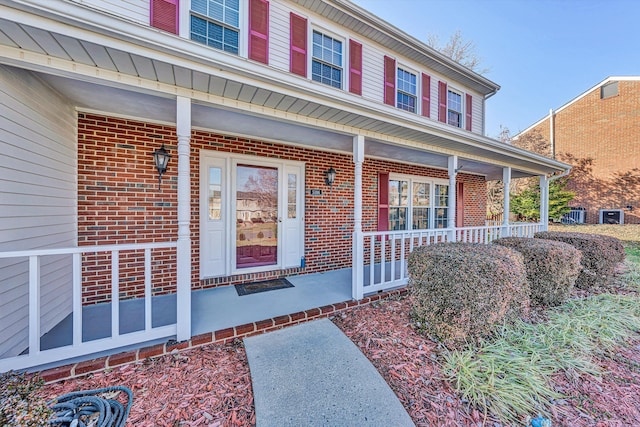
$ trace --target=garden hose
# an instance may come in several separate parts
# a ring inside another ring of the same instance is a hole
[[[99,389],[73,392],[63,395],[47,403],[54,413],[48,424],[52,426],[73,427],[85,427],[89,425],[93,427],[124,427],[127,418],[132,404],[133,394],[129,388],[121,386],[113,386]],[[127,394],[127,402],[126,409],[118,400],[99,397],[98,395],[112,392],[123,392]],[[94,420],[97,414],[97,420]]]

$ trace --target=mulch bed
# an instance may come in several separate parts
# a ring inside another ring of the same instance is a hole
[[[256,424],[249,370],[244,349],[239,341],[229,345],[209,345],[193,350],[121,367],[84,378],[47,385],[40,392],[48,399],[74,390],[99,388],[114,385],[126,385],[134,391],[134,402],[129,419],[129,426],[248,426]],[[443,380],[437,358],[439,344],[415,332],[409,317],[410,297],[384,301],[344,312],[332,319],[373,363],[397,395],[417,426],[502,426],[500,422],[460,400],[449,383]],[[568,397],[554,405],[553,426],[623,426],[640,425],[640,340],[636,340],[628,347],[598,360],[605,374],[599,379],[587,375],[569,379],[564,373],[555,377],[558,390]]]
[[[47,385],[41,390],[41,394],[48,399],[76,390],[86,390],[118,385],[129,387],[133,393],[133,403],[127,425],[136,426],[151,426],[174,427],[181,426],[244,426],[255,425],[255,415],[249,369],[244,348],[240,342],[226,345],[209,345],[188,351],[147,360],[143,363],[126,365],[107,371],[85,377]]]

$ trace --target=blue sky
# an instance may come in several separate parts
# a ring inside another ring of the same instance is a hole
[[[491,137],[498,137],[501,125],[506,126],[513,135],[529,126],[548,114],[550,108],[556,109],[610,76],[640,75],[640,1],[631,0],[358,0],[351,0],[369,11],[424,42],[429,32],[438,35],[441,43],[445,43],[456,30],[460,30],[464,39],[473,41],[482,60],[481,66],[490,70],[484,75],[501,86],[500,91],[487,101],[486,134]]]

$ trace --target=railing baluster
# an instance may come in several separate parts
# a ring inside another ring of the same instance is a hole
[[[403,233],[402,238],[401,256],[400,259],[400,275],[399,279],[404,279],[406,276],[406,266],[405,268],[406,262],[405,258],[406,250],[405,248],[406,244],[406,237],[411,235]]]
[[[83,321],[82,304],[82,253],[74,253],[72,257],[72,312],[73,334],[73,346],[79,346],[82,342],[82,325]]]
[[[148,248],[144,250],[144,261],[145,275],[144,273],[145,281],[145,299],[144,303],[145,307],[145,330],[148,331],[152,328],[152,289],[151,284],[152,280],[151,269],[152,266],[151,261],[151,249]]]
[[[372,235],[370,238],[370,270],[369,274],[370,276],[369,285],[373,286],[374,285],[375,277],[375,242],[376,238]]]
[[[120,321],[119,310],[119,251],[114,249],[111,253],[111,259],[112,277],[111,284],[112,288],[111,297],[111,339],[116,338],[120,335],[119,325]]]
[[[386,264],[386,240],[388,236],[389,235],[385,233],[382,239],[381,240],[381,270],[380,283],[384,282],[386,278],[386,268],[385,270]]]
[[[29,256],[29,263],[29,332],[29,355],[39,354],[40,350],[40,261],[38,256]]]
[[[390,281],[396,280],[395,279],[395,273],[396,269],[395,267],[396,261],[395,263],[396,257],[396,241],[397,235],[393,235],[392,238],[391,248],[390,255]]]

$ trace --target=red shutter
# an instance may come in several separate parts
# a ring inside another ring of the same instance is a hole
[[[378,231],[388,231],[389,227],[389,173],[385,172],[378,173]]]
[[[440,122],[447,123],[447,86],[446,82],[439,81],[438,88],[438,119]]]
[[[465,122],[467,132],[472,130],[472,97],[470,94],[466,94],[466,115]]]
[[[456,227],[464,227],[464,197],[463,182],[457,182],[456,185]]]
[[[175,34],[179,34],[179,0],[151,0],[150,7],[150,25],[156,28]]]
[[[250,0],[249,5],[249,58],[268,65],[268,44],[269,22],[269,2],[265,0]]]
[[[384,59],[384,104],[395,106],[396,93],[396,64],[395,59],[385,56]]]
[[[349,40],[349,92],[359,95],[362,95],[362,44],[359,43],[353,40]]]
[[[430,103],[431,79],[429,75],[422,73],[422,116],[430,117]]]
[[[299,16],[293,13],[290,13],[290,72],[305,77],[307,74],[307,19]]]

